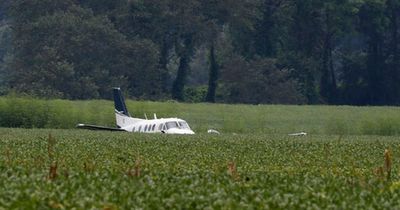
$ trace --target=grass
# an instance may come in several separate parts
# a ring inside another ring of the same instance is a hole
[[[399,172],[400,154],[398,137],[311,135],[304,137],[293,137],[277,134],[215,135],[175,136],[83,131],[78,130],[20,129],[4,129],[0,130],[0,202],[0,209],[161,209],[292,209],[400,209],[400,176]]]
[[[133,116],[143,117],[145,112],[151,118],[155,112],[159,117],[179,117],[185,119],[197,133],[204,133],[211,128],[216,129],[224,133],[251,134],[285,134],[303,131],[311,134],[330,135],[378,135],[395,136],[400,135],[400,107],[361,107],[339,106],[297,106],[263,105],[258,106],[244,105],[202,104],[186,104],[170,102],[147,102],[127,101],[127,106]],[[113,102],[101,100],[83,101],[51,100],[42,100],[25,98],[4,97],[0,99],[0,127],[49,128],[72,128],[78,123],[85,123],[102,125],[115,126]]]
[[[400,110],[396,107],[303,106],[291,106],[269,105],[262,106],[209,104],[192,104],[127,101],[128,108],[134,116],[156,113],[161,117],[176,116],[187,120],[198,134],[193,136],[150,135],[126,133],[97,132],[72,129],[77,123],[85,123],[114,126],[113,102],[109,101],[85,101],[43,100],[7,97],[0,99],[0,126],[31,128],[35,129],[0,128],[0,209],[200,209],[400,209],[400,143],[397,138],[400,133]],[[309,133],[306,137],[291,137],[286,134],[301,131]],[[219,130],[224,135],[206,135],[206,130],[211,128]]]

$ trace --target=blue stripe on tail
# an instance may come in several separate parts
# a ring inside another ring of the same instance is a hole
[[[130,117],[130,115],[128,111],[126,106],[125,101],[120,88],[113,88],[113,94],[114,98],[115,110],[119,113]]]

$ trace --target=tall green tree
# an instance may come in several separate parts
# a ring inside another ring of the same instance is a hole
[[[205,101],[208,102],[215,103],[216,99],[215,99],[217,87],[218,87],[219,71],[219,66],[216,60],[215,46],[212,42],[210,49],[209,56],[210,67],[209,74],[209,81],[207,93]]]
[[[260,18],[255,21],[255,28],[254,32],[252,36],[254,41],[254,53],[259,56],[266,57],[277,57],[278,54],[282,47],[282,42],[288,34],[287,31],[287,20],[289,15],[288,10],[291,6],[291,1],[285,0],[263,0],[260,6]]]
[[[389,95],[388,97],[392,104],[396,104],[396,105],[400,104],[400,54],[400,0],[386,0],[386,15],[388,16],[389,22],[388,41],[389,47],[388,52],[389,54],[386,61],[388,69],[387,86],[386,91]]]
[[[13,2],[12,15],[14,28],[13,32],[15,56],[12,63],[14,88],[19,91],[47,97],[62,97],[75,99],[96,98],[108,98],[110,86],[120,86],[131,88],[130,82],[136,81],[131,72],[140,72],[144,65],[151,69],[154,62],[152,55],[158,53],[151,49],[151,44],[147,43],[142,44],[139,39],[134,42],[128,42],[125,37],[116,30],[111,22],[105,16],[95,16],[90,10],[81,8],[73,2],[63,1],[32,1],[21,0]],[[131,63],[132,57],[137,58],[135,63]],[[147,93],[145,89],[141,89],[143,94]],[[30,12],[20,12],[28,9]]]
[[[6,23],[2,23],[4,24],[0,24],[0,95],[5,94],[9,86],[9,79],[10,77],[9,72],[11,72],[7,69],[7,65],[12,55],[11,46],[11,38],[12,40],[11,34],[11,30],[10,26]]]
[[[301,86],[301,89],[309,104],[318,103],[319,101],[319,96],[317,88],[318,76],[317,78],[319,62],[318,43],[315,41],[320,40],[321,34],[321,23],[318,14],[318,12],[321,2],[316,0],[292,0],[286,7],[285,9],[290,18],[287,19],[285,23],[288,27],[287,31],[288,35],[283,37],[285,38],[282,52],[278,55],[281,63],[289,69],[291,69],[292,76],[298,80]]]
[[[222,51],[227,49],[218,49],[219,43],[223,37],[226,37],[228,32],[235,32],[239,27],[243,30],[251,31],[254,26],[254,22],[258,17],[258,7],[261,3],[258,1],[245,1],[223,0],[217,1],[211,0],[201,1],[202,5],[202,9],[204,17],[204,24],[208,27],[205,27],[206,31],[204,36],[206,36],[204,40],[209,49],[209,76],[208,89],[206,97],[207,102],[216,102],[216,94],[220,72],[220,67],[223,62],[220,58],[218,61],[217,55],[218,51]]]
[[[175,44],[175,50],[176,54],[179,58],[178,70],[172,87],[172,98],[176,100],[183,101],[184,99],[184,87],[185,87],[190,68],[190,63],[195,51],[195,49],[202,42],[204,34],[206,27],[205,22],[205,18],[201,12],[201,5],[200,1],[194,0],[174,3],[172,6],[174,13],[174,17],[171,19],[175,25],[177,29],[178,37]]]
[[[319,92],[323,101],[330,103],[337,103],[341,100],[339,99],[338,84],[339,80],[337,75],[339,71],[335,64],[336,63],[340,62],[340,56],[333,54],[340,50],[340,45],[344,37],[351,35],[354,30],[351,25],[352,23],[351,19],[356,9],[357,4],[350,2],[352,1],[334,0],[327,0],[322,3],[319,14],[321,22],[320,54],[322,55],[320,59],[320,79]]]
[[[366,77],[368,97],[364,100],[366,104],[376,105],[384,103],[387,97],[384,87],[385,87],[384,76],[386,74],[385,57],[385,42],[384,44],[385,36],[385,32],[388,26],[388,20],[385,12],[385,2],[380,0],[365,0],[364,4],[361,5],[359,13],[360,27],[360,32],[366,36],[367,40],[366,53],[367,51],[366,70],[367,74]]]
[[[190,62],[196,47],[200,42],[201,34],[204,30],[201,26],[201,21],[202,17],[199,8],[199,2],[195,0],[181,2],[169,0],[163,1],[150,0],[146,1],[133,1],[129,2],[127,9],[120,14],[117,19],[119,29],[129,38],[138,36],[150,39],[157,44],[159,53],[158,71],[160,76],[158,80],[154,81],[154,85],[160,84],[164,93],[171,91],[173,99],[183,100],[183,91],[190,66]],[[175,79],[170,79],[175,75],[171,75],[172,70],[168,68],[173,56],[178,57],[178,64],[177,73]],[[170,80],[174,80],[172,88],[168,87]]]

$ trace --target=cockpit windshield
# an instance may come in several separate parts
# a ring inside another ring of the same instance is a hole
[[[169,122],[167,122],[166,125],[167,129],[178,128],[179,128],[179,124],[178,126],[177,122],[173,121]]]
[[[179,124],[181,129],[190,129],[189,125],[184,121],[180,121],[178,122]]]
[[[169,121],[171,122],[167,122],[166,121],[165,126],[167,130],[175,128],[186,130],[190,130],[190,128],[186,121]]]

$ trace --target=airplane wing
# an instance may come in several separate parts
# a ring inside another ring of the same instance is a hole
[[[118,128],[107,127],[103,126],[92,125],[82,124],[78,124],[76,127],[81,129],[96,130],[114,131],[126,131],[126,130]]]

